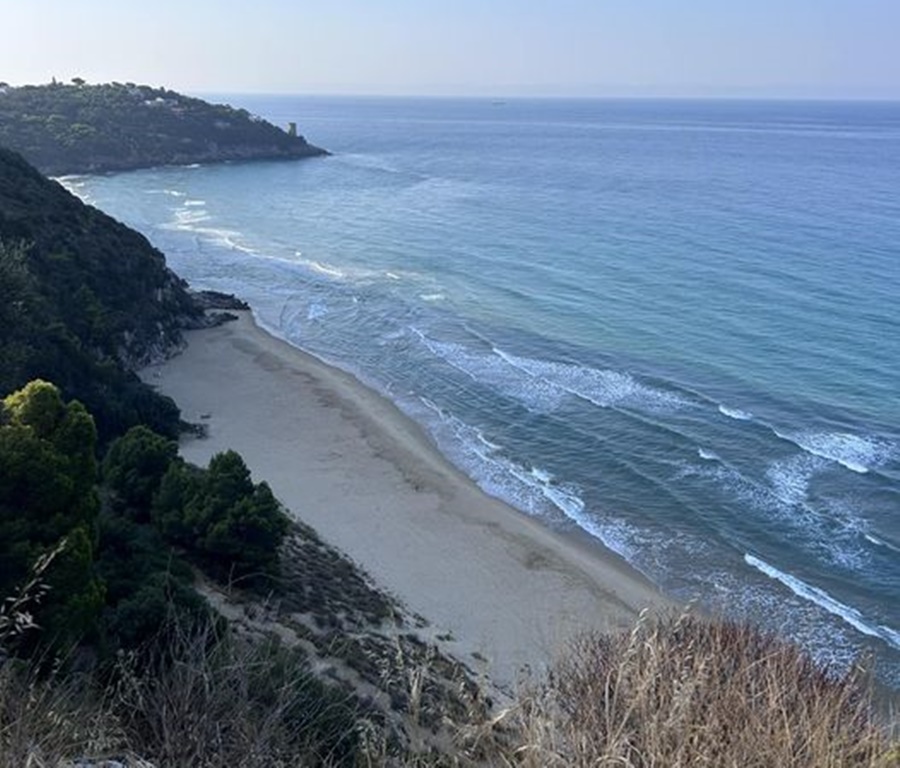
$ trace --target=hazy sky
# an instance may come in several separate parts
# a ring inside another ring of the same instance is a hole
[[[900,99],[900,0],[465,0],[254,0],[0,0],[0,78],[16,85],[82,76],[90,82],[133,81],[196,93],[215,92],[526,95],[682,95],[883,98]]]

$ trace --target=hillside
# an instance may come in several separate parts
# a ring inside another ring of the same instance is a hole
[[[71,84],[12,87],[0,84],[0,145],[17,151],[44,173],[51,175],[127,170],[162,165],[219,162],[236,160],[289,159],[326,155],[326,151],[310,144],[301,136],[293,135],[243,110],[220,104],[212,104],[162,88],[120,83],[88,85],[77,79]]]
[[[78,398],[94,413],[102,439],[142,422],[172,437],[178,430],[178,411],[172,401],[153,392],[131,372],[134,368],[178,348],[182,342],[181,329],[205,323],[203,312],[187,291],[187,284],[166,267],[164,256],[141,235],[74,197],[56,182],[47,179],[16,154],[0,148],[0,392],[5,394],[41,376],[58,384],[67,398]]]

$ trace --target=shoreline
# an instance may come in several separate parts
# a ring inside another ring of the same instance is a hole
[[[231,448],[242,454],[256,481],[265,480],[288,510],[355,561],[377,584],[429,623],[422,631],[442,640],[442,648],[502,686],[511,686],[524,671],[541,671],[568,640],[585,629],[609,631],[630,626],[643,608],[671,604],[642,574],[594,539],[554,532],[535,519],[484,492],[438,451],[423,429],[388,400],[353,377],[259,328],[248,311],[241,311],[237,321],[186,333],[187,348],[175,357],[142,370],[142,378],[176,401],[185,419],[207,425],[207,437],[182,439],[181,456],[204,467],[214,453]]]

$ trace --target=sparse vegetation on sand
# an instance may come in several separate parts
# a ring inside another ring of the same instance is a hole
[[[432,648],[421,654],[405,652],[415,644],[391,646],[382,628],[357,626],[355,637],[367,635],[372,644],[359,646],[372,662],[373,676],[337,651],[328,660],[327,632],[312,632],[313,641],[302,644],[284,640],[286,612],[275,609],[268,622],[232,620],[226,632],[212,624],[183,628],[139,665],[134,655],[123,655],[107,675],[38,676],[33,668],[7,661],[0,668],[0,767],[76,765],[73,759],[84,755],[114,757],[129,766],[213,766],[341,765],[444,766],[750,766],[788,768],[890,768],[900,764],[900,747],[883,719],[876,717],[864,676],[858,669],[842,676],[830,675],[793,646],[745,626],[685,615],[656,621],[644,616],[628,634],[585,636],[571,646],[545,679],[527,683],[513,700],[495,708],[458,665],[448,675],[446,658]],[[243,604],[247,617],[260,615],[261,605]],[[458,688],[436,686],[455,679]]]

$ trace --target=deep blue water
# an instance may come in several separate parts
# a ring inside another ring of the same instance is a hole
[[[647,101],[520,101],[317,98],[229,96],[227,100],[281,124],[295,119],[309,139],[334,151],[331,158],[298,162],[159,169],[69,181],[94,204],[145,233],[192,284],[238,293],[249,301],[262,324],[303,348],[354,372],[423,424],[444,452],[489,491],[562,531],[581,527],[621,554],[674,596],[753,618],[798,640],[824,660],[843,663],[864,650],[876,651],[884,679],[900,683],[900,104]]]

